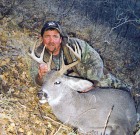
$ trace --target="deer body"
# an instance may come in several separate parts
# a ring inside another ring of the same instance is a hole
[[[82,80],[77,78],[65,76],[57,77],[55,79],[56,73],[56,71],[51,71],[47,76],[46,81],[43,86],[42,90],[46,95],[47,93],[48,102],[52,108],[53,112],[59,120],[63,121],[62,122],[78,128],[81,132],[86,134],[87,133],[91,132],[91,133],[95,132],[102,133],[104,132],[104,128],[108,119],[108,122],[107,127],[106,133],[116,135],[129,135],[131,131],[132,132],[134,127],[136,123],[136,111],[134,102],[131,96],[128,92],[120,90],[110,89],[105,89],[97,88],[93,90],[86,93],[80,93],[76,91],[81,91],[84,89],[80,86],[84,86],[89,87],[92,85],[86,80]],[[110,117],[108,118],[108,116],[111,111]],[[112,106],[113,108],[112,112],[111,113]]]
[[[131,96],[128,92],[122,90],[97,88],[86,93],[80,93],[77,91],[84,91],[92,87],[92,83],[86,80],[80,79],[81,78],[70,77],[63,75],[65,71],[79,63],[81,60],[81,52],[80,47],[76,43],[74,50],[66,44],[66,45],[73,53],[78,60],[66,66],[62,60],[62,65],[60,71],[49,71],[46,76],[46,80],[42,88],[43,93],[41,102],[44,102],[44,95],[46,96],[51,107],[54,113],[58,119],[65,123],[78,128],[81,133],[93,135],[131,135],[132,132],[137,120],[136,110],[133,98]],[[33,59],[40,63],[44,63],[43,58],[45,46],[41,54],[40,58],[37,58],[34,53],[35,44],[31,54],[29,54]],[[49,69],[51,64],[53,54],[52,53],[50,59],[47,64]]]

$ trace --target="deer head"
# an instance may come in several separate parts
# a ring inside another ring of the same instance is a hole
[[[60,70],[55,72],[49,79],[49,81],[53,81],[52,82],[57,78],[60,76],[61,76],[69,69],[77,64],[81,61],[81,51],[78,44],[76,44],[74,45],[74,49],[72,49],[67,43],[66,45],[75,56],[77,59],[77,61],[75,61],[72,63],[68,65],[65,65],[63,56],[62,59],[62,63],[61,68]],[[37,57],[35,54],[35,47],[37,43],[37,41],[36,41],[31,52],[31,53],[28,54],[30,57],[36,61],[41,64],[43,63],[43,64],[47,64],[49,73],[51,70],[51,65],[53,53],[51,53],[49,60],[47,63],[44,62],[43,59],[44,54],[45,50],[45,45],[43,49],[43,50],[40,55],[40,57]],[[38,94],[40,98],[40,102],[43,103],[47,102],[46,97],[47,95],[42,91],[41,90]]]

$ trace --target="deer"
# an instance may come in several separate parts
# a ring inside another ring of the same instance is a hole
[[[62,59],[62,65],[60,71],[51,70],[50,67],[52,59],[52,53],[49,60],[47,64],[50,70],[46,75],[45,81],[41,88],[42,94],[40,98],[40,103],[44,103],[48,102],[55,116],[63,123],[71,126],[77,128],[79,133],[86,135],[131,135],[136,124],[137,118],[135,103],[133,98],[129,92],[120,89],[108,88],[102,88],[98,87],[91,90],[87,92],[80,92],[86,89],[91,88],[93,84],[88,80],[72,76],[64,75],[65,71],[79,63],[81,60],[81,51],[78,45],[76,43],[74,49],[67,44],[67,46],[77,59],[77,60],[67,66]],[[39,58],[34,54],[35,48],[35,44],[31,53],[29,53],[30,57],[39,63],[44,63],[43,58],[45,47],[45,45]]]

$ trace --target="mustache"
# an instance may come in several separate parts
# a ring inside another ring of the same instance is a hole
[[[47,46],[54,46],[56,45],[52,43],[48,43],[50,44],[47,44]],[[53,53],[54,51],[55,53],[56,47],[51,51],[52,50],[48,50]]]
[[[48,43],[48,46],[55,46],[55,44],[53,43]]]

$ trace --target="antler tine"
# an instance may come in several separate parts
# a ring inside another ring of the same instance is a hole
[[[68,44],[65,45],[69,48],[76,57],[79,60],[81,61],[81,51],[78,44],[77,43],[74,44],[74,50]],[[74,51],[75,50],[75,51]]]
[[[35,47],[38,41],[36,41],[30,54],[29,52],[28,55],[36,61],[41,64],[47,64],[48,68],[48,71],[52,70],[51,69],[52,56],[52,52],[49,60],[49,62],[45,63],[43,60],[44,53],[45,49],[45,44],[42,51],[40,55],[40,57],[36,57],[35,53],[34,50],[35,52]]]
[[[52,59],[53,54],[51,52],[50,58],[48,63],[47,61],[48,71],[52,70],[51,69],[51,65]]]
[[[34,50],[35,52],[35,47],[38,41],[36,41],[30,54],[29,52],[28,55],[36,61],[41,64],[41,63],[45,63],[43,60],[44,50],[45,52],[45,45],[42,52],[40,55],[40,57],[36,57],[35,53]]]
[[[62,56],[62,65],[60,70],[59,71],[60,76],[61,75],[66,71],[72,67],[78,64],[81,60],[81,51],[78,44],[77,43],[75,44],[74,45],[75,50],[73,50],[67,43],[66,45],[71,51],[75,56],[77,59],[78,60],[68,65],[65,65],[64,63],[64,59]]]

